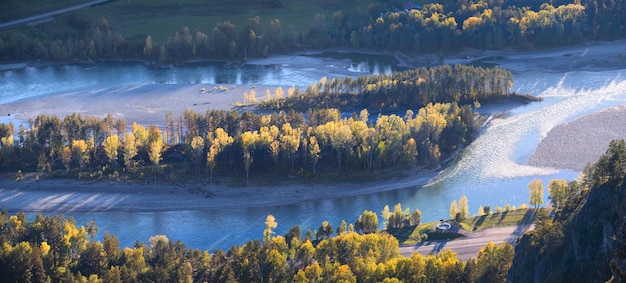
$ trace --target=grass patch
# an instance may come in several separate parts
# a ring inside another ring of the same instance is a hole
[[[411,174],[420,173],[422,169],[405,170],[396,168],[378,171],[343,169],[340,171],[327,168],[318,171],[314,176],[310,168],[296,167],[293,171],[289,168],[277,168],[274,170],[265,170],[258,167],[251,172],[249,177],[250,185],[260,185],[264,186],[298,184],[326,185],[349,184],[364,184],[405,178]],[[229,172],[224,172],[215,179],[245,179],[245,173],[241,167],[238,166]],[[261,167],[264,165],[256,165]]]
[[[282,7],[273,7],[263,4],[259,1],[231,0],[233,1],[215,0],[125,0],[116,1],[88,9],[83,9],[75,12],[85,17],[96,20],[102,18],[106,18],[113,30],[119,31],[124,37],[129,38],[145,39],[146,35],[151,35],[154,41],[162,42],[169,37],[173,37],[176,32],[186,26],[191,30],[198,30],[209,35],[216,23],[229,21],[236,25],[238,32],[246,25],[249,18],[260,16],[263,30],[268,26],[269,20],[280,19],[283,35],[290,35],[295,31],[308,31],[311,26],[313,16],[318,13],[324,14],[326,18],[326,28],[332,28],[332,14],[338,11],[342,11],[344,15],[352,14],[356,6],[365,12],[369,4],[378,2],[373,0],[355,1],[346,1],[324,0],[314,1],[282,0]]]
[[[439,222],[428,222],[415,226],[409,226],[397,229],[387,230],[387,234],[388,233],[393,236],[399,241],[400,245],[414,245],[419,243],[423,241],[429,241],[450,240],[458,238],[464,236],[460,234],[453,232],[440,232],[436,231],[436,227]]]
[[[78,4],[85,3],[85,0],[65,0],[61,1],[57,0],[39,0],[35,1],[13,0],[2,0],[2,9],[0,9],[0,22],[7,22],[40,14],[42,14],[60,9],[70,7]]]
[[[478,216],[470,217],[458,224],[459,228],[468,231],[480,231],[489,228],[528,224],[532,223],[536,212],[532,209],[517,209],[519,210],[499,213],[494,213],[484,216]],[[429,241],[452,240],[463,236],[462,234],[454,232],[439,232],[435,230],[439,222],[429,222],[414,226],[410,226],[397,229],[387,230],[387,232],[397,238],[401,245],[415,245],[422,241]],[[423,238],[423,234],[428,237]]]
[[[397,238],[401,245],[405,245],[416,244],[422,240],[418,241],[417,239],[420,239],[422,234],[433,233],[436,223],[432,222],[424,223],[416,226],[408,226],[401,228],[397,229],[387,230],[387,232]]]
[[[468,224],[464,222],[462,222],[457,225],[459,225],[461,229],[468,231],[472,230],[471,229],[471,225]]]
[[[488,228],[508,226],[518,225],[525,224],[531,224],[534,218],[534,210],[530,209],[517,209],[517,210],[499,213],[493,213],[488,215],[471,217],[463,221],[460,225],[465,225],[464,229],[468,231],[480,231]]]

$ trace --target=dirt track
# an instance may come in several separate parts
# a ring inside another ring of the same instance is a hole
[[[400,249],[402,256],[410,257],[412,253],[417,252],[423,255],[436,254],[445,249],[450,249],[457,253],[458,258],[464,261],[477,256],[480,249],[490,242],[498,244],[506,242],[515,245],[518,238],[522,236],[525,231],[534,229],[534,225],[521,225],[491,228],[483,230],[479,232],[464,233],[465,237],[459,238],[454,240],[440,241],[428,241],[412,246],[401,247]]]

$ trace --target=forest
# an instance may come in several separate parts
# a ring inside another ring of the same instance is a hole
[[[30,222],[22,212],[12,215],[5,211],[0,212],[0,277],[9,282],[225,282],[505,282],[528,282],[534,279],[553,282],[589,282],[602,281],[623,282],[626,274],[626,238],[624,202],[624,173],[626,169],[626,144],[623,140],[612,142],[607,151],[596,163],[587,167],[579,179],[563,184],[558,180],[549,185],[553,208],[552,215],[544,208],[536,209],[535,229],[525,234],[515,248],[507,243],[499,245],[489,243],[480,250],[476,257],[463,262],[450,250],[444,250],[437,255],[422,255],[415,253],[408,257],[400,256],[398,240],[384,231],[378,231],[378,214],[367,210],[353,223],[348,225],[344,220],[336,229],[324,221],[315,232],[308,230],[304,233],[298,226],[291,227],[285,235],[276,235],[273,230],[278,226],[278,220],[271,215],[266,217],[262,240],[253,240],[226,250],[204,251],[188,248],[181,241],[173,241],[162,235],[156,235],[150,238],[147,244],[137,241],[134,246],[122,248],[116,237],[105,232],[101,241],[96,239],[99,231],[94,221],[78,227],[72,217],[38,215]],[[409,225],[418,225],[420,220],[419,210],[411,214],[397,205],[392,213],[386,206],[382,215],[388,230]]]
[[[461,65],[444,65],[430,68],[421,68],[388,74],[378,74],[367,76],[336,78],[329,80],[323,78],[318,82],[310,86],[304,91],[297,89],[290,89],[287,97],[279,91],[275,93],[274,99],[265,100],[260,103],[260,108],[278,110],[282,109],[305,110],[315,108],[322,108],[337,107],[344,111],[364,108],[374,111],[385,112],[421,108],[431,103],[444,103],[451,102],[465,105],[504,98],[511,99],[516,99],[526,102],[541,99],[527,95],[522,95],[510,92],[514,82],[510,71],[496,67],[492,68],[486,68]]]
[[[0,277],[9,282],[248,282],[487,282],[504,282],[514,253],[511,244],[498,245],[491,243],[482,248],[477,257],[466,262],[460,261],[453,251],[447,250],[436,255],[425,256],[415,253],[410,257],[402,257],[399,252],[398,241],[387,233],[373,231],[355,232],[358,222],[376,213],[365,211],[357,222],[346,227],[345,220],[336,231],[325,221],[313,236],[310,230],[304,235],[298,226],[291,227],[285,236],[274,235],[273,229],[278,226],[277,220],[270,215],[266,219],[263,241],[256,240],[250,241],[241,246],[233,246],[226,251],[218,250],[211,252],[187,248],[181,241],[173,241],[162,235],[151,236],[148,244],[139,242],[132,247],[121,248],[116,236],[105,233],[102,241],[94,240],[99,228],[92,222],[78,228],[71,217],[38,215],[30,222],[22,212],[11,216],[5,211],[0,214],[0,242]]]
[[[373,172],[396,167],[411,168],[422,164],[437,165],[442,155],[473,139],[477,129],[477,122],[469,106],[459,107],[455,104],[428,104],[415,114],[409,109],[404,117],[395,115],[381,115],[372,123],[368,122],[369,117],[367,109],[348,118],[341,118],[338,109],[311,110],[315,118],[307,122],[301,112],[282,112],[265,115],[246,112],[210,110],[204,115],[188,110],[179,120],[168,114],[165,130],[155,126],[147,127],[134,123],[129,127],[123,119],[87,117],[75,114],[62,118],[52,115],[39,115],[28,130],[22,125],[16,134],[12,124],[0,124],[1,142],[0,163],[4,172],[39,171],[61,176],[84,178],[118,178],[122,172],[127,180],[141,181],[150,176],[160,174],[169,176],[168,182],[174,182],[183,176],[199,176],[200,180],[208,178],[213,181],[213,173],[232,174],[239,179],[255,172],[309,176],[328,171],[333,174],[340,172]]]
[[[215,23],[207,22],[207,29],[191,29],[182,25],[179,31],[161,42],[155,41],[149,33],[143,38],[125,38],[120,32],[113,30],[106,19],[92,19],[73,14],[60,18],[64,27],[62,31],[41,29],[27,27],[0,33],[0,60],[41,60],[63,62],[78,60],[119,59],[137,59],[164,64],[178,63],[198,59],[239,60],[298,50],[304,48],[347,47],[410,52],[454,52],[466,47],[485,49],[497,49],[508,48],[529,49],[559,46],[581,42],[585,40],[606,40],[621,38],[626,34],[626,24],[622,16],[626,11],[626,6],[620,1],[597,0],[567,1],[535,1],[451,0],[438,3],[425,3],[418,8],[401,10],[405,2],[393,1],[383,1],[372,3],[365,8],[346,9],[327,14],[317,13],[311,16],[310,27],[293,30],[288,22],[284,23],[279,19],[263,19],[259,16],[250,17],[244,24],[225,21]],[[269,0],[266,4],[262,0],[243,3],[239,1],[228,2],[235,10],[238,5],[272,5],[275,9],[288,9]]]
[[[324,80],[309,87],[305,93],[291,87],[285,96],[283,89],[278,87],[266,105],[297,103],[298,99],[314,97],[316,101],[340,99],[346,95],[334,94],[342,89],[355,98],[351,108],[384,104],[390,99],[403,102],[404,115],[388,114],[371,118],[367,107],[347,117],[337,108],[309,108],[305,113],[292,110],[265,114],[249,112],[210,110],[203,114],[187,110],[179,118],[168,112],[165,118],[165,127],[142,125],[111,117],[85,117],[76,113],[62,117],[51,115],[40,115],[31,121],[28,128],[21,124],[16,132],[13,124],[0,124],[0,167],[5,172],[38,171],[66,177],[123,179],[137,181],[160,175],[168,182],[178,182],[186,176],[198,176],[199,180],[214,181],[214,175],[242,178],[248,183],[251,173],[283,179],[289,176],[316,178],[319,173],[332,179],[341,176],[375,176],[376,172],[399,168],[406,169],[422,166],[432,167],[437,165],[461,146],[468,144],[476,137],[479,125],[478,117],[472,107],[490,99],[510,96],[508,89],[513,84],[510,72],[498,68],[488,69],[460,66],[447,66],[396,73],[392,76],[378,75],[367,77]],[[254,88],[247,96],[249,101],[254,101]]]

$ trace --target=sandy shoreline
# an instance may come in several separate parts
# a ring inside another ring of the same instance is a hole
[[[121,211],[131,212],[228,209],[254,207],[283,206],[308,201],[364,195],[413,187],[420,187],[434,179],[440,171],[415,169],[407,173],[408,177],[362,184],[311,185],[297,184],[282,186],[264,186],[228,187],[212,184],[195,183],[191,184],[136,184],[102,181],[95,182],[91,181],[42,178],[36,181],[32,174],[19,182],[9,178],[0,179],[0,209],[5,209],[11,212],[51,212],[55,213],[76,212]]]
[[[564,169],[570,169],[576,171],[582,171],[586,165],[596,163],[600,156],[605,153],[608,148],[610,141],[617,139],[626,139],[626,105],[614,107],[590,114],[565,124],[556,127],[549,132],[546,138],[541,141],[533,155],[529,159],[528,164],[534,166]]]
[[[277,87],[266,86],[223,85],[203,84],[145,84],[129,86],[114,87],[83,92],[73,92],[21,100],[0,105],[0,116],[9,116],[13,120],[27,121],[41,114],[56,115],[62,118],[73,113],[79,113],[84,116],[94,116],[104,118],[108,113],[117,119],[125,119],[129,125],[135,122],[145,125],[164,125],[166,113],[171,112],[175,118],[181,117],[186,108],[202,114],[209,109],[225,110],[238,108],[235,104],[244,102],[244,93],[249,93],[254,89],[256,93],[257,100],[264,100],[266,89],[273,93]]]
[[[198,184],[171,185],[135,184],[100,182],[95,183],[76,180],[27,179],[17,182],[9,178],[0,181],[0,208],[12,211],[47,212],[136,211],[158,211],[216,209],[286,205],[304,201],[362,195],[424,185],[438,175],[438,171],[415,171],[409,173],[411,177],[364,184],[259,186],[235,188]],[[77,112],[86,115],[103,117],[110,113],[115,119],[124,118],[129,123],[136,122],[147,125],[163,125],[167,111],[179,118],[187,108],[203,114],[208,109],[235,110],[235,103],[243,101],[244,94],[254,89],[259,100],[264,98],[266,89],[275,90],[273,86],[190,84],[186,85],[150,84],[98,89],[85,92],[73,92],[0,104],[0,117],[11,113],[9,121],[24,121],[35,118],[38,114],[54,114],[61,117]],[[572,69],[594,71],[626,69],[626,58],[621,57],[622,50],[626,51],[626,40],[612,42],[597,42],[536,52],[498,51],[480,51],[472,50],[448,56],[440,62],[446,64],[467,63],[477,60],[487,63],[495,63],[514,72],[536,71],[547,72],[560,72]],[[541,143],[529,161],[529,165],[579,170],[590,162],[594,162],[605,151],[609,141],[615,137],[608,133],[626,133],[626,105],[592,114],[553,129]],[[293,64],[306,64],[317,61],[297,62],[287,55],[269,59],[253,60],[250,64],[266,64],[284,61]],[[563,145],[563,141],[572,141],[571,145]],[[414,58],[415,63],[425,58]],[[219,90],[221,85],[228,90]],[[607,119],[614,122],[606,124]]]
[[[494,64],[500,67],[508,69],[514,73],[518,72],[535,71],[551,73],[552,72],[583,71],[600,71],[622,69],[626,69],[626,40],[618,40],[616,41],[598,41],[588,42],[570,46],[534,51],[520,51],[508,49],[504,50],[491,50],[487,51],[473,50],[464,51],[457,54],[443,59],[442,64],[468,64],[474,62],[486,64]]]

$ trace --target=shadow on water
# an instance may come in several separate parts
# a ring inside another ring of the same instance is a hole
[[[377,54],[368,54],[349,52],[322,52],[317,54],[311,54],[306,56],[317,58],[328,58],[336,60],[347,61],[351,62],[351,71],[358,73],[390,73],[397,71],[407,70],[410,68],[400,67],[400,63],[394,56]]]

